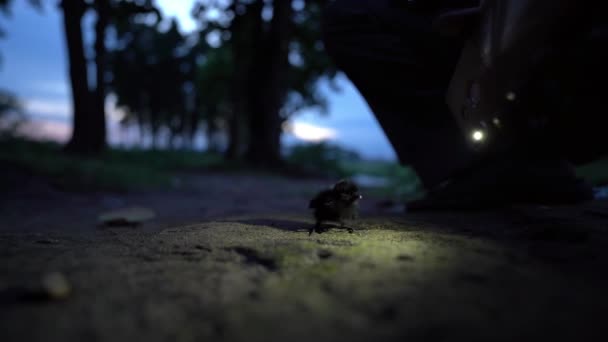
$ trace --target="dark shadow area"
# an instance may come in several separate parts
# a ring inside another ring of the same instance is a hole
[[[315,224],[313,223],[300,221],[280,219],[267,219],[260,218],[256,219],[230,220],[224,222],[235,222],[250,225],[267,227],[300,233],[304,232],[308,233],[309,231],[314,230]],[[352,228],[349,226],[343,226],[333,223],[323,223],[321,227],[322,229],[321,233],[330,230],[335,230],[349,232],[352,230],[359,230],[356,228]]]
[[[231,248],[227,248],[227,250],[235,252],[243,257],[244,257],[246,263],[248,264],[259,265],[263,267],[269,271],[278,271],[278,266],[275,260],[271,258],[262,256],[255,250],[250,248],[244,247],[233,247]]]
[[[595,234],[600,232],[602,227],[607,221],[587,212],[599,203],[591,203],[587,205],[554,207],[525,206],[495,210],[470,212],[465,215],[458,211],[437,213],[418,213],[410,214],[397,221],[415,225],[422,224],[426,226],[443,227],[456,233],[477,237],[493,238],[503,240],[513,240],[564,243],[570,243],[575,244],[588,242]]]
[[[249,225],[259,226],[270,227],[287,231],[296,232],[308,232],[311,227],[315,225],[309,222],[292,220],[280,219],[273,219],[255,218],[253,219],[234,220],[224,221],[227,222],[235,222],[244,224]]]

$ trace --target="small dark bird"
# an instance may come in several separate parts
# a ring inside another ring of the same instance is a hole
[[[358,202],[362,197],[356,184],[349,180],[339,180],[332,188],[320,192],[310,201],[309,208],[314,209],[314,216],[316,220],[314,231],[318,233],[322,233],[321,224],[325,221],[330,221],[339,222],[341,227],[344,227],[344,220],[349,219],[356,219],[358,216]],[[308,235],[312,234],[313,228],[311,228]],[[349,232],[352,232],[352,228],[348,228]]]

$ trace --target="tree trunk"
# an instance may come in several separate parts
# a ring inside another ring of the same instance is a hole
[[[95,135],[93,138],[98,149],[104,149],[106,142],[106,124],[105,109],[106,89],[105,78],[107,63],[107,50],[105,42],[106,35],[110,14],[110,5],[109,0],[95,0],[97,14],[98,18],[96,23],[95,30],[96,34],[94,47],[96,55],[95,57],[96,73],[96,88],[93,93],[93,97],[94,107],[92,111],[92,124],[96,129],[91,133]]]
[[[220,144],[217,137],[219,129],[217,122],[215,118],[211,118],[207,120],[206,129],[207,151],[215,153],[219,153],[221,150]]]
[[[241,158],[244,144],[244,132],[243,126],[246,118],[245,111],[246,106],[243,105],[243,101],[239,99],[234,99],[232,108],[233,107],[231,115],[228,121],[228,134],[229,138],[227,150],[225,155],[228,160],[235,160]]]
[[[95,138],[96,132],[100,129],[90,117],[92,113],[92,105],[91,96],[88,85],[87,68],[83,45],[81,21],[86,9],[86,3],[82,0],[64,0],[60,3],[63,10],[63,18],[69,62],[69,70],[72,93],[73,115],[73,129],[71,138],[66,147],[66,151],[83,154],[92,154],[99,153],[103,147]]]
[[[289,43],[292,20],[292,12],[291,1],[277,1],[273,2],[274,6],[273,15],[269,31],[265,34],[261,32],[255,32],[259,47],[254,62],[250,80],[250,103],[251,119],[249,124],[250,132],[250,141],[248,153],[248,159],[255,164],[267,166],[274,166],[280,164],[281,160],[280,152],[281,118],[279,113],[287,93],[287,80]]]
[[[228,144],[225,156],[227,159],[234,160],[241,158],[245,145],[244,133],[247,119],[249,115],[248,110],[249,83],[248,80],[251,69],[252,51],[256,50],[251,38],[254,26],[261,25],[261,11],[264,3],[260,1],[246,5],[243,1],[234,0],[229,9],[235,14],[231,27],[231,51],[234,69],[230,87],[231,97],[231,112],[227,118],[228,130]],[[244,13],[240,13],[236,8],[242,6],[247,8]]]
[[[196,136],[199,127],[199,111],[197,106],[194,110],[189,111],[189,121],[188,130],[185,136],[186,143],[188,149],[194,149]]]

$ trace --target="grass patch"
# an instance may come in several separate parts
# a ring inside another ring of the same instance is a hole
[[[577,168],[577,175],[589,181],[592,185],[599,186],[608,185],[608,155],[595,161]]]
[[[388,197],[397,201],[408,200],[422,196],[423,190],[422,184],[413,169],[393,161],[385,161],[363,160],[356,152],[326,143],[296,145],[291,148],[286,157],[287,161],[302,168],[316,171],[316,173],[322,173],[329,177],[340,178],[372,177],[378,184],[366,186],[362,183],[366,193],[377,196]]]
[[[382,161],[369,161],[361,160],[359,161],[345,162],[344,167],[353,175],[362,175],[371,176],[384,181],[382,185],[373,186],[366,189],[368,193],[375,196],[386,197],[398,201],[411,200],[420,197],[424,193],[424,189],[417,175],[413,169],[407,166],[403,166],[396,162]]]
[[[111,148],[97,158],[86,158],[63,153],[61,144],[46,142],[35,142],[12,138],[0,140],[0,162],[14,167],[19,170],[49,179],[53,185],[65,190],[76,191],[94,191],[99,190],[124,191],[171,187],[174,183],[174,172],[198,172],[211,170],[232,171],[247,169],[248,171],[265,175],[269,173],[254,169],[244,163],[226,161],[221,155],[208,152],[164,150],[130,150]],[[305,169],[314,170],[313,174],[324,175],[335,179],[360,176],[374,177],[383,181],[381,185],[363,186],[367,194],[392,198],[396,200],[409,199],[420,194],[422,187],[414,171],[395,162],[362,160],[355,152],[325,144],[295,146],[286,157],[287,162]]]
[[[288,163],[296,166],[303,170],[308,171],[314,174],[323,175],[327,177],[336,178],[351,177],[356,170],[349,169],[344,163],[348,161],[357,161],[361,159],[357,153],[332,144],[323,142],[312,144],[301,144],[293,146],[288,150],[285,158]]]
[[[123,191],[168,187],[172,185],[174,171],[195,171],[223,164],[221,157],[213,154],[187,151],[146,151],[111,149],[97,158],[88,158],[70,155],[63,153],[59,144],[34,142],[22,140],[10,139],[0,141],[0,162],[16,167],[20,170],[50,179],[53,184],[63,189],[77,191],[91,191],[100,190]]]

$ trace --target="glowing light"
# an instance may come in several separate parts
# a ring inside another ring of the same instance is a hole
[[[194,5],[194,0],[183,0],[179,1],[161,0],[156,0],[156,4],[158,5],[162,12],[164,17],[170,18],[172,17],[176,17],[178,21],[180,29],[184,33],[189,33],[195,30],[197,26],[195,19],[191,16],[191,11]]]
[[[475,142],[479,142],[483,140],[485,136],[483,132],[479,130],[477,130],[472,133],[472,138]]]
[[[337,132],[334,130],[329,128],[321,127],[306,123],[300,122],[289,122],[283,125],[283,129],[285,132],[293,134],[297,138],[305,141],[314,142],[320,142],[333,139],[337,136]]]
[[[505,97],[508,101],[512,101],[511,102],[516,100],[517,96],[514,92],[510,91],[506,93]]]
[[[498,128],[501,128],[502,124],[501,120],[499,118],[495,117],[492,121],[494,125]]]

